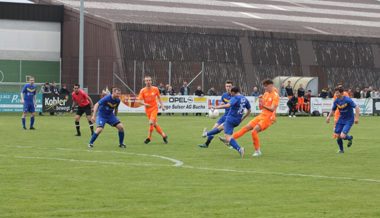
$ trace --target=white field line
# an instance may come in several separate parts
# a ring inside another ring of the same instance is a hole
[[[99,151],[91,150],[87,152],[113,153],[118,153],[134,155],[155,157],[172,161],[178,164],[171,165],[139,163],[132,163],[130,164],[121,162],[105,161],[84,160],[76,159],[70,159],[50,157],[44,157],[22,156],[14,156],[14,158],[31,159],[51,160],[60,161],[78,162],[89,163],[103,164],[114,165],[131,165],[135,166],[168,167],[177,167],[187,169],[200,170],[205,171],[228,172],[234,173],[253,174],[271,175],[275,176],[308,178],[321,179],[348,181],[371,182],[380,184],[380,180],[376,179],[362,178],[347,177],[333,176],[317,175],[313,174],[291,173],[274,172],[266,171],[243,170],[220,168],[198,167],[186,165],[181,161],[163,156],[157,155],[142,154],[132,153],[113,151]],[[75,151],[84,151],[80,150],[61,148],[56,148],[60,150]],[[38,148],[40,149],[51,150],[50,148]],[[16,148],[21,146],[6,146]],[[30,147],[23,147],[26,148],[32,148]],[[9,156],[3,155],[9,157]]]

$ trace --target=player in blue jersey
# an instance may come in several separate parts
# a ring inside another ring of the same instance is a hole
[[[344,153],[343,140],[348,140],[347,147],[351,147],[353,139],[353,136],[349,135],[348,134],[353,124],[358,124],[360,111],[359,107],[354,103],[352,99],[344,95],[344,89],[341,87],[337,87],[335,90],[335,94],[337,97],[333,104],[332,110],[329,114],[326,120],[327,124],[330,122],[330,118],[334,115],[336,110],[339,110],[340,116],[336,124],[334,131],[337,136],[337,143],[339,147],[338,153]],[[355,114],[353,113],[355,109]]]
[[[112,93],[104,97],[95,104],[94,108],[94,112],[92,118],[91,117],[92,123],[96,121],[97,127],[89,142],[88,147],[92,148],[95,141],[104,128],[106,123],[118,129],[119,145],[120,148],[127,148],[124,144],[124,128],[122,124],[117,117],[118,107],[120,103],[121,90],[118,88],[113,88]]]
[[[34,125],[35,117],[36,97],[37,92],[36,91],[36,87],[34,84],[34,79],[32,76],[29,80],[29,83],[24,86],[21,92],[21,102],[23,105],[22,123],[23,129],[27,130],[26,125],[26,115],[27,113],[31,113],[30,124],[30,130],[35,130]]]
[[[232,136],[234,128],[238,126],[246,117],[248,117],[251,111],[251,106],[247,98],[240,94],[240,91],[238,87],[232,87],[231,90],[231,94],[232,98],[231,98],[229,103],[223,105],[219,105],[214,108],[219,109],[230,108],[230,109],[226,117],[223,125],[224,127],[225,139],[234,149],[238,151],[241,157],[245,156],[244,155],[244,148],[239,146],[235,139],[234,140]],[[211,130],[210,132],[204,132],[203,135],[204,137],[208,135],[213,135],[218,133],[217,129],[216,131]],[[248,111],[244,114],[245,110]]]
[[[232,81],[228,80],[225,82],[225,86],[226,92],[222,95],[221,100],[221,104],[223,104],[224,105],[229,103],[231,98],[231,90],[233,83]],[[223,129],[223,124],[225,120],[230,109],[229,108],[225,108],[225,112],[223,116],[217,121],[210,132],[213,131],[213,132],[217,132],[216,134],[222,131]],[[207,135],[207,139],[205,143],[203,144],[198,145],[199,147],[204,148],[208,148],[209,145],[214,137],[214,134]],[[204,129],[204,132],[208,130],[206,129]]]

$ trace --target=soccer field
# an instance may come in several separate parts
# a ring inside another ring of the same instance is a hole
[[[208,149],[200,149],[197,144],[205,142],[201,135],[203,127],[211,127],[215,121],[204,117],[161,116],[158,121],[169,136],[169,144],[164,144],[158,134],[154,132],[153,141],[147,145],[143,143],[147,132],[147,120],[145,116],[131,115],[120,115],[121,121],[125,124],[127,149],[118,148],[117,130],[108,126],[95,143],[95,148],[90,151],[87,147],[90,135],[87,122],[81,118],[82,137],[75,137],[74,122],[72,116],[36,116],[36,131],[21,130],[20,114],[0,114],[0,217],[166,217],[289,217],[293,218],[298,217],[346,217],[380,217],[380,162],[379,117],[361,117],[359,125],[355,125],[352,130],[354,145],[343,154],[335,153],[338,149],[336,143],[332,138],[332,124],[326,125],[324,118],[304,117],[290,118],[281,116],[275,125],[260,134],[263,156],[258,158],[251,157],[253,151],[250,133],[238,141],[246,150],[246,156],[242,160],[236,151],[229,149],[215,138]]]

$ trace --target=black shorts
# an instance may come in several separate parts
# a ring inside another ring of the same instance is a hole
[[[76,114],[80,116],[82,116],[85,112],[86,116],[90,116],[91,114],[91,108],[90,103],[89,105],[82,107],[78,106],[78,108]]]

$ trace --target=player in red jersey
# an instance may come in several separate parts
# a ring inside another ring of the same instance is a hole
[[[76,136],[81,136],[80,127],[80,120],[81,116],[85,113],[89,124],[90,125],[91,135],[94,133],[93,122],[91,121],[91,117],[93,105],[92,99],[89,97],[87,93],[80,89],[80,88],[79,84],[75,84],[73,88],[72,97],[73,103],[71,112],[73,112],[73,108],[78,104],[78,108],[75,117],[75,124],[77,132]]]

